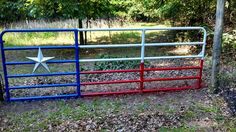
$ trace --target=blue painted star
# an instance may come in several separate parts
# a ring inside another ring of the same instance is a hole
[[[33,71],[33,73],[37,70],[40,65],[40,64],[49,72],[50,72],[49,68],[46,63],[47,61],[52,59],[55,57],[44,57],[42,52],[41,49],[40,47],[38,50],[38,56],[36,57],[25,57],[31,60],[35,61],[35,65]]]

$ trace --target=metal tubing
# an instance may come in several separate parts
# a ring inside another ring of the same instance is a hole
[[[12,62],[14,61],[10,62],[6,62],[6,65],[22,65],[35,64],[35,62],[31,61],[17,62]],[[46,62],[50,64],[51,63],[76,63],[76,60],[51,60]]]
[[[162,68],[145,68],[144,71],[159,71],[172,70],[184,70],[197,69],[201,69],[201,67],[197,66],[189,66],[185,67],[176,67]]]
[[[128,94],[131,94],[140,93],[140,90],[125,90],[127,91],[123,91],[107,92],[91,92],[87,93],[85,92],[80,95],[83,97],[90,97],[95,96],[110,95]],[[147,89],[143,89],[142,92],[143,93],[160,92],[164,92],[169,91],[175,92],[173,91],[179,91],[193,89],[195,88],[191,86],[184,86],[186,87],[182,87],[176,88],[177,87],[169,88],[163,88]]]
[[[81,85],[95,85],[108,84],[124,83],[131,83],[140,82],[140,80],[117,80],[115,81],[111,81],[97,82],[82,82]]]
[[[141,45],[142,45],[141,50],[141,63],[144,63],[145,53],[145,30],[142,30],[142,37],[141,35],[142,39],[141,42],[142,40]]]
[[[179,80],[183,80],[194,79],[198,79],[201,77],[195,76],[189,76],[185,77],[181,77],[169,78],[153,78],[155,79],[151,78],[144,79],[144,82],[158,81],[166,81]]]
[[[8,75],[7,78],[12,78],[29,77],[46,76],[54,76],[71,75],[76,75],[76,72],[69,72],[65,73],[57,73],[41,74],[26,74],[12,75]],[[80,74],[95,74],[110,73],[114,73],[131,72],[140,72],[140,69],[129,69],[127,70],[113,70],[97,71],[81,71]],[[188,66],[190,67],[181,67],[159,68],[147,68],[142,70],[147,71],[156,71],[173,70],[184,70],[197,69],[201,69],[201,67],[195,66],[197,67],[192,67]]]
[[[202,49],[202,59],[204,59],[205,50],[206,46],[207,35],[207,31],[203,28],[202,29],[204,33],[203,43],[204,42]]]
[[[77,84],[76,86],[77,88],[77,92],[79,98],[81,96],[80,85],[80,72],[79,57],[79,45],[78,40],[79,42],[78,37],[78,31],[76,31],[74,32],[75,44],[75,53],[76,67],[76,80]]]
[[[78,47],[83,48],[114,48],[121,47],[119,48],[130,47],[140,47],[143,45],[141,44],[107,44],[105,45],[81,45]],[[146,46],[144,47],[149,46],[169,46],[184,45],[202,45],[205,43],[203,42],[178,42],[180,43],[175,42],[173,43],[142,43]]]
[[[140,31],[144,29],[147,30],[204,30],[204,28],[202,27],[153,27],[151,28],[105,28],[89,29],[77,29],[80,31]]]
[[[121,91],[107,92],[82,92],[81,97],[90,97],[97,96],[110,95],[114,95],[125,94],[129,94],[140,93],[140,90],[127,90],[125,91]]]
[[[143,59],[147,60],[158,59],[175,59],[188,58],[200,58],[203,56],[197,55],[191,55],[187,56],[168,56],[154,57],[146,57]]]
[[[21,30],[13,29],[8,29],[6,30],[5,30],[1,32],[2,36],[6,33],[14,33],[12,32],[17,33],[23,33],[38,32],[74,32],[75,30],[79,30],[77,29],[19,29]]]
[[[80,62],[97,62],[112,61],[122,61],[137,60],[142,60],[142,58],[134,57],[132,58],[117,58],[101,59],[80,59]],[[191,55],[187,56],[168,56],[152,57],[144,57],[144,60],[148,60],[159,59],[173,59],[188,58],[200,58],[203,56],[197,55]]]
[[[201,27],[167,27],[161,28],[155,27],[157,28],[116,28],[94,29],[31,29],[13,30],[15,29],[8,30],[4,30],[0,35],[0,39],[2,58],[4,75],[6,90],[7,100],[13,101],[22,100],[31,100],[61,98],[78,97],[81,95],[80,90],[80,85],[94,85],[105,84],[128,83],[140,83],[140,88],[136,90],[130,90],[114,92],[87,93],[82,95],[83,96],[108,95],[113,94],[134,93],[145,92],[172,91],[179,90],[190,89],[190,86],[175,88],[146,89],[144,89],[143,82],[160,81],[182,80],[191,79],[196,79],[198,80],[196,89],[201,87],[202,70],[203,68],[203,62],[205,51],[207,33],[205,29]],[[75,60],[51,60],[46,63],[76,63],[76,72],[61,73],[41,74],[27,74],[11,75],[7,75],[7,65],[14,65],[35,64],[35,62],[25,61],[27,62],[6,62],[5,57],[5,50],[35,50],[39,48],[44,49],[75,49]],[[75,40],[75,45],[63,46],[41,46],[19,47],[4,47],[2,38],[5,33],[10,33],[12,32],[22,32],[26,33],[31,32],[73,32]],[[123,44],[101,45],[79,45],[78,40],[78,32],[82,31],[138,31],[142,32],[141,37],[142,39],[141,44]],[[204,37],[202,42],[185,42],[163,43],[145,43],[145,31],[153,31],[155,30],[159,31],[162,30],[199,30],[203,31]],[[79,48],[116,48],[118,47],[122,48],[125,47],[141,47],[140,57],[122,58],[93,59],[79,59]],[[145,57],[145,46],[174,46],[176,45],[202,45],[202,50],[201,54],[197,55],[181,56],[161,56]],[[76,83],[62,84],[55,84],[24,86],[15,86],[9,87],[8,78],[26,77],[45,76],[55,76],[59,75],[76,75]],[[141,60],[140,69],[117,70],[95,71],[84,71],[80,73],[79,63],[82,62],[110,61],[128,61],[131,60]],[[46,96],[11,98],[9,90],[20,89],[36,88],[57,87],[64,87],[67,86],[76,86],[77,94],[60,95]],[[117,73],[120,72],[140,72],[140,80],[121,80],[98,82],[88,82],[80,83],[80,74],[89,74],[112,73]],[[180,58],[201,58],[200,62],[200,66],[177,67],[163,68],[144,68],[144,60],[161,59],[178,59]],[[187,70],[190,69],[199,69],[199,76],[190,76],[170,78],[150,78],[144,79],[144,71],[152,71],[175,70]]]
[[[112,61],[123,61],[136,60],[141,60],[141,58],[139,57],[135,57],[137,58],[115,58],[101,59],[80,59],[80,62],[99,62]]]
[[[9,84],[7,76],[7,69],[6,64],[5,53],[3,49],[4,49],[4,46],[3,35],[1,32],[0,37],[1,51],[2,61],[3,71],[5,84],[6,96],[7,101],[11,100],[10,99]]]
[[[45,96],[40,96],[26,97],[18,97],[10,98],[10,101],[22,101],[37,100],[52,99],[59,99],[59,98],[63,99],[67,99],[79,96],[76,94],[67,94],[65,95],[59,95]]]
[[[41,74],[24,74],[12,75],[8,75],[7,78],[14,78],[27,77],[31,77],[46,76],[56,76],[71,75],[76,75],[76,72],[68,72],[66,73],[55,73]]]
[[[78,47],[83,48],[114,48],[121,47],[119,48],[126,47],[139,47],[142,45],[140,44],[108,44],[106,45],[81,45]]]
[[[76,47],[74,46],[28,46],[26,47],[5,47],[4,50],[38,50],[39,48],[44,49],[73,49]]]
[[[200,61],[200,66],[201,68],[199,70],[199,75],[198,84],[198,88],[201,88],[202,84],[201,86],[202,80],[202,74],[203,66],[203,62],[204,62],[202,58]]]
[[[143,91],[144,87],[144,63],[141,63],[140,66],[140,90]]]
[[[129,69],[125,70],[112,70],[98,71],[81,71],[80,74],[95,74],[108,73],[116,73],[129,72],[138,72],[141,70],[137,69]]]
[[[69,83],[65,84],[52,84],[38,85],[33,85],[19,86],[12,86],[8,88],[12,90],[21,89],[25,89],[38,88],[42,88],[57,87],[64,87],[73,86],[77,86],[77,83]]]
[[[188,45],[202,45],[205,43],[203,42],[175,42],[171,43],[145,43],[145,46],[173,46]]]

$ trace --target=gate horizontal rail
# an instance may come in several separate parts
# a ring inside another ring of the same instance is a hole
[[[71,29],[26,29],[16,30],[12,29],[3,31],[0,36],[1,51],[5,84],[6,94],[6,98],[8,101],[27,100],[47,99],[76,97],[85,96],[109,95],[112,94],[136,93],[140,93],[164,91],[172,91],[188,89],[201,87],[201,81],[202,76],[203,62],[205,51],[207,32],[203,27],[169,27],[165,28],[114,28],[92,29],[77,29],[79,28]],[[75,71],[67,72],[60,72],[33,74],[8,74],[7,70],[7,66],[14,65],[30,65],[35,64],[35,62],[29,61],[6,61],[5,55],[5,51],[22,50],[38,50],[39,48],[47,50],[48,49],[75,49],[75,58],[72,60],[51,60],[46,62],[50,64],[57,63],[74,63],[76,66]],[[16,47],[5,47],[4,44],[3,35],[7,33],[31,33],[34,32],[70,32],[74,34],[74,41],[73,45],[53,46],[38,46]],[[79,45],[78,38],[78,32],[91,31],[95,32],[104,31],[141,31],[141,42],[133,44],[110,44],[88,45]],[[203,33],[203,37],[202,41],[196,42],[179,42],[157,43],[146,43],[145,41],[146,31],[161,31],[163,30],[198,30]],[[129,47],[137,47],[141,48],[140,56],[136,57],[117,58],[85,59],[80,59],[79,54],[79,49],[102,48],[127,48]],[[198,45],[202,47],[201,52],[197,55],[170,56],[145,56],[145,47],[158,46],[179,46],[181,45]],[[9,86],[9,82],[8,79],[13,78],[31,77],[50,76],[66,76],[71,75],[76,76],[76,82],[74,83],[53,84],[35,85]],[[80,71],[80,63],[93,62],[116,61],[130,61],[135,60],[140,61],[140,69],[109,70],[99,71]],[[45,96],[21,97],[11,97],[10,92],[11,90],[24,89],[39,88],[62,87],[70,87],[75,85],[76,89],[76,94],[57,95]],[[125,73],[130,72],[139,73],[140,78],[136,80],[115,80],[109,81],[87,82],[80,82],[80,74],[92,74],[115,73]],[[145,68],[144,65],[145,60],[172,59],[180,59],[183,58],[199,58],[200,66],[189,66],[175,67],[153,68]],[[80,86],[91,85],[115,84],[119,83],[140,83],[139,88],[134,90],[128,90],[113,92],[95,92],[91,93],[81,92]],[[188,86],[168,88],[148,89],[144,88],[144,82],[161,81],[184,80],[191,80],[196,78],[197,82],[196,86]],[[182,70],[192,70],[194,69],[199,71],[198,76],[187,76],[160,78],[144,78],[144,73],[150,71]]]

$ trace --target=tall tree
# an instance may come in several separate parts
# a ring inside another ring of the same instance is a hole
[[[26,5],[26,0],[10,0],[12,1],[4,0],[0,0],[0,23],[7,24],[8,22],[12,22],[26,19],[26,8],[25,3]]]
[[[214,92],[217,93],[220,91],[219,86],[219,81],[218,77],[220,70],[220,59],[222,43],[222,38],[224,14],[225,0],[217,0],[216,20],[214,36],[214,40],[212,60],[212,71],[211,84],[214,89]]]

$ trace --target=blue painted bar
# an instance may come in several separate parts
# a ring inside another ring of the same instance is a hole
[[[76,75],[76,72],[68,72],[64,73],[55,73],[41,74],[23,74],[13,75],[9,75],[6,77],[10,78],[14,78],[27,77],[31,77],[46,76],[56,76],[71,75]]]
[[[45,96],[38,96],[24,97],[18,97],[10,98],[9,102],[10,101],[22,101],[37,100],[52,99],[61,99],[59,98],[63,99],[76,98],[77,98],[77,94],[67,94],[63,95],[59,95]]]
[[[33,32],[72,32],[77,30],[79,29],[19,29],[21,30],[13,29],[7,29],[1,32],[2,36],[6,33],[12,33],[10,32],[18,33],[16,32],[21,33],[25,33],[30,32],[28,33]]]
[[[38,50],[39,48],[44,49],[73,49],[76,47],[74,46],[65,46],[61,45],[63,46],[34,46],[20,47],[5,47],[4,50]]]
[[[35,64],[35,62],[31,61],[17,62],[13,61],[11,62],[7,62],[4,64],[9,65],[24,65],[31,64]],[[74,63],[77,61],[75,60],[51,60],[49,61],[45,62],[47,63]]]
[[[11,100],[10,99],[9,84],[7,76],[7,70],[5,57],[5,53],[3,49],[4,48],[3,44],[4,46],[4,42],[2,38],[3,38],[3,33],[0,34],[0,39],[1,51],[2,61],[3,71],[5,84],[6,96],[7,101]]]
[[[4,47],[4,43],[3,36],[6,33],[15,33],[42,32],[74,32],[79,30],[77,29],[23,29],[17,30],[12,29],[8,30],[5,30],[1,32],[0,36],[1,52],[3,68],[5,84],[6,93],[6,97],[7,101],[17,101],[30,100],[34,100],[49,99],[78,97],[78,94],[55,95],[51,96],[41,96],[27,97],[11,98],[10,94],[10,90],[23,89],[38,88],[57,87],[77,86],[79,85],[77,83],[57,84],[51,84],[27,86],[15,86],[9,87],[8,77],[9,78],[25,77],[42,76],[47,76],[66,75],[76,75],[76,73],[75,72],[61,73],[39,74],[26,74],[12,75],[8,75],[7,70],[7,65],[19,65],[30,64],[34,64],[36,63],[31,61],[19,62],[14,62],[16,61],[10,62],[6,62],[5,57],[5,51],[10,50],[35,50],[39,48],[44,49],[76,49],[75,45],[49,46],[42,46],[12,47]],[[53,60],[46,62],[49,63],[74,63],[79,61],[73,60]]]
[[[77,89],[77,93],[78,95],[76,96],[80,97],[81,96],[80,85],[80,72],[79,57],[79,45],[78,40],[79,42],[78,37],[78,31],[75,31],[74,34],[75,45],[76,49],[75,47],[75,53],[76,67],[76,75]]]
[[[8,88],[11,90],[19,89],[23,89],[38,88],[42,88],[57,87],[64,87],[73,86],[77,86],[77,84],[75,83],[69,83],[65,84],[52,84],[38,85],[33,85],[19,86],[12,86]]]

